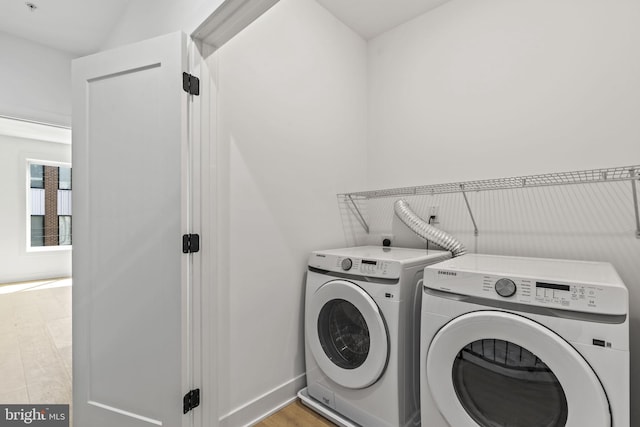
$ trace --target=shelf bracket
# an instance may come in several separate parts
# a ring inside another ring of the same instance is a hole
[[[475,220],[467,197],[464,188],[464,184],[460,185],[461,192],[463,196],[472,222],[474,227],[474,236],[478,236],[479,232],[478,233],[478,228]]]
[[[356,217],[368,235],[370,231],[370,230],[368,225],[351,195],[347,195],[348,198],[351,203],[351,204],[355,210]]]
[[[637,186],[636,180],[640,180],[636,174],[635,169],[631,169],[630,172],[631,179],[631,183],[633,195],[634,208],[636,225],[636,238],[640,239],[640,216],[638,203]]]

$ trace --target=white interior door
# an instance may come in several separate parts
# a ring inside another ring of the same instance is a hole
[[[183,395],[191,388],[189,354],[189,257],[182,253],[182,235],[188,232],[188,192],[187,95],[182,88],[182,74],[186,69],[186,36],[180,32],[82,58],[73,61],[73,163],[74,167],[73,292],[74,425],[81,427],[99,427],[186,426],[191,424],[191,414],[183,415]]]

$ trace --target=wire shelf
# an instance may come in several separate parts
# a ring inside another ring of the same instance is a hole
[[[640,165],[632,166],[554,173],[516,177],[436,184],[419,186],[367,191],[339,194],[337,197],[355,199],[369,199],[415,195],[429,195],[466,192],[499,190],[548,186],[610,182],[636,180],[640,178]]]
[[[475,192],[529,188],[559,186],[580,184],[609,183],[627,181],[631,182],[631,188],[633,196],[633,206],[635,217],[636,237],[640,239],[640,209],[638,199],[636,181],[640,180],[640,165],[630,166],[544,174],[460,182],[438,184],[377,190],[338,194],[339,201],[344,202],[368,235],[371,230],[366,218],[361,211],[362,206],[367,200],[407,196],[422,196],[461,193],[464,199],[467,210],[473,224],[474,235],[478,236],[478,228],[469,202],[466,193]]]

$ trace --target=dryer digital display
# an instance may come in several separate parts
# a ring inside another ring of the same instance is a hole
[[[570,286],[568,285],[563,285],[550,283],[540,282],[536,282],[536,288],[540,288],[556,290],[565,291],[569,292],[570,290]]]

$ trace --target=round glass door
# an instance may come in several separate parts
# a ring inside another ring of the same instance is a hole
[[[318,366],[327,377],[341,386],[354,389],[365,388],[376,382],[382,375],[386,367],[389,351],[388,333],[381,311],[376,303],[370,295],[354,283],[342,280],[334,280],[321,286],[310,299],[306,308],[305,319],[305,330],[309,347]]]
[[[612,427],[608,399],[600,382],[591,367],[577,351],[561,337],[544,326],[523,316],[506,312],[488,310],[468,313],[453,319],[439,329],[431,341],[427,351],[426,376],[431,395],[443,416],[451,426],[462,427],[564,427],[587,426]]]
[[[335,364],[344,369],[354,369],[360,367],[365,361],[370,351],[370,335],[365,319],[357,308],[347,300],[335,299],[326,303],[322,308],[318,317],[318,335],[324,352]]]
[[[568,410],[567,400],[560,382],[548,366],[536,355],[525,348],[509,341],[494,339],[480,339],[468,344],[459,351],[453,363],[452,373],[453,387],[460,402],[466,411],[480,426],[539,427],[562,427],[566,425]]]

